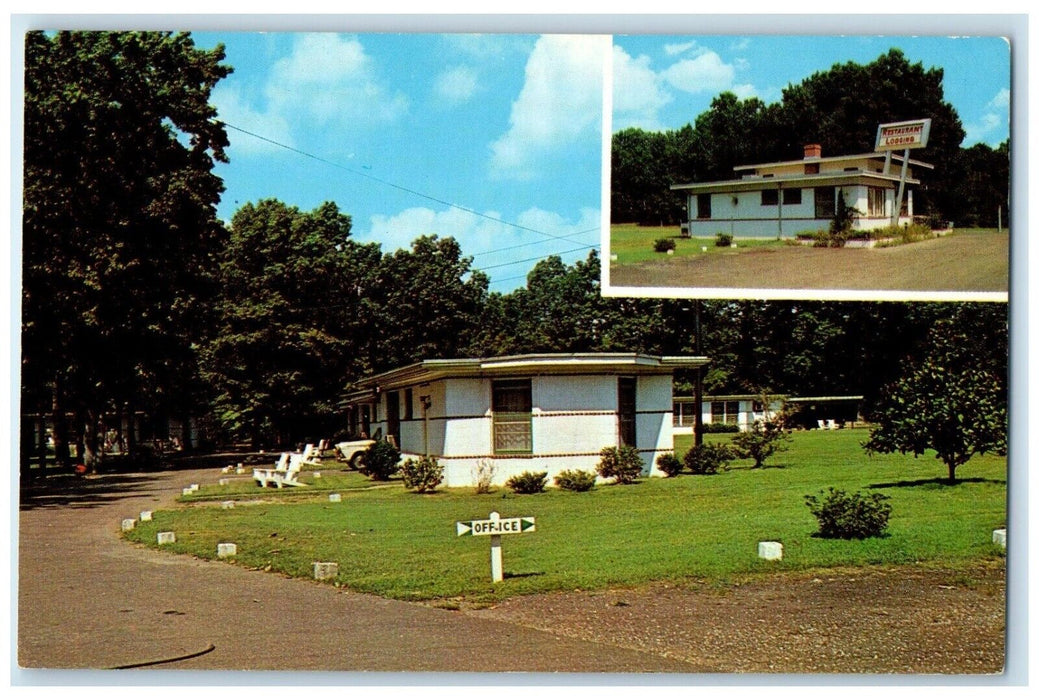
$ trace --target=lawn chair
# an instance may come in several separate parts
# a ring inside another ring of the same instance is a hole
[[[306,444],[303,452],[301,456],[301,460],[303,464],[312,465],[320,465],[320,450],[312,444]]]
[[[302,464],[302,455],[297,453],[283,453],[274,468],[268,469],[256,468],[253,472],[253,477],[260,487],[275,486],[280,489],[285,485],[296,486],[304,485],[298,479]]]

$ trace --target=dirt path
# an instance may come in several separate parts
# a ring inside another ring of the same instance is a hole
[[[1002,668],[1006,573],[1001,563],[981,563],[964,573],[909,567],[773,576],[726,588],[653,586],[636,590],[547,594],[514,599],[486,610],[450,611],[337,590],[329,586],[151,550],[124,542],[118,532],[121,519],[171,503],[184,485],[217,480],[213,469],[81,479],[69,489],[24,493],[20,512],[18,644],[19,665],[28,669],[103,669],[168,660],[152,669],[387,671],[759,672],[993,673]]]
[[[610,267],[610,286],[615,287],[665,287],[940,292],[1006,292],[1008,288],[1009,233],[964,233],[897,247],[866,249],[820,249],[796,246],[757,249],[723,254],[671,259]]]
[[[212,470],[113,476],[81,481],[66,493],[23,494],[20,516],[18,618],[18,663],[26,669],[105,669],[198,654],[188,659],[148,667],[159,669],[386,671],[654,671],[687,672],[701,670],[685,662],[606,643],[583,641],[501,621],[338,590],[331,586],[165,553],[126,543],[118,536],[121,520],[170,503],[187,484],[215,482],[219,472]]]

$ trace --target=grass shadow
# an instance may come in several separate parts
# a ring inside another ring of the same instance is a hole
[[[965,484],[980,483],[986,483],[1005,486],[1007,482],[1003,479],[990,479],[978,477],[973,478],[959,479],[952,481],[946,478],[938,477],[934,478],[870,484],[868,488],[878,489],[928,486],[947,487],[953,487]]]
[[[513,573],[510,572],[505,572],[503,576],[507,579],[525,578],[532,577],[543,576],[544,572]]]

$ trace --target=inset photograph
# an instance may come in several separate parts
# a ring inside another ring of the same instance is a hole
[[[610,228],[604,290],[615,295],[1007,301],[1010,236],[1010,43],[1002,37],[987,37],[615,36],[613,58]]]

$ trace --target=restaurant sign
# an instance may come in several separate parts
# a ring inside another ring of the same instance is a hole
[[[931,125],[931,118],[884,124],[878,126],[875,151],[897,150],[926,147]]]

